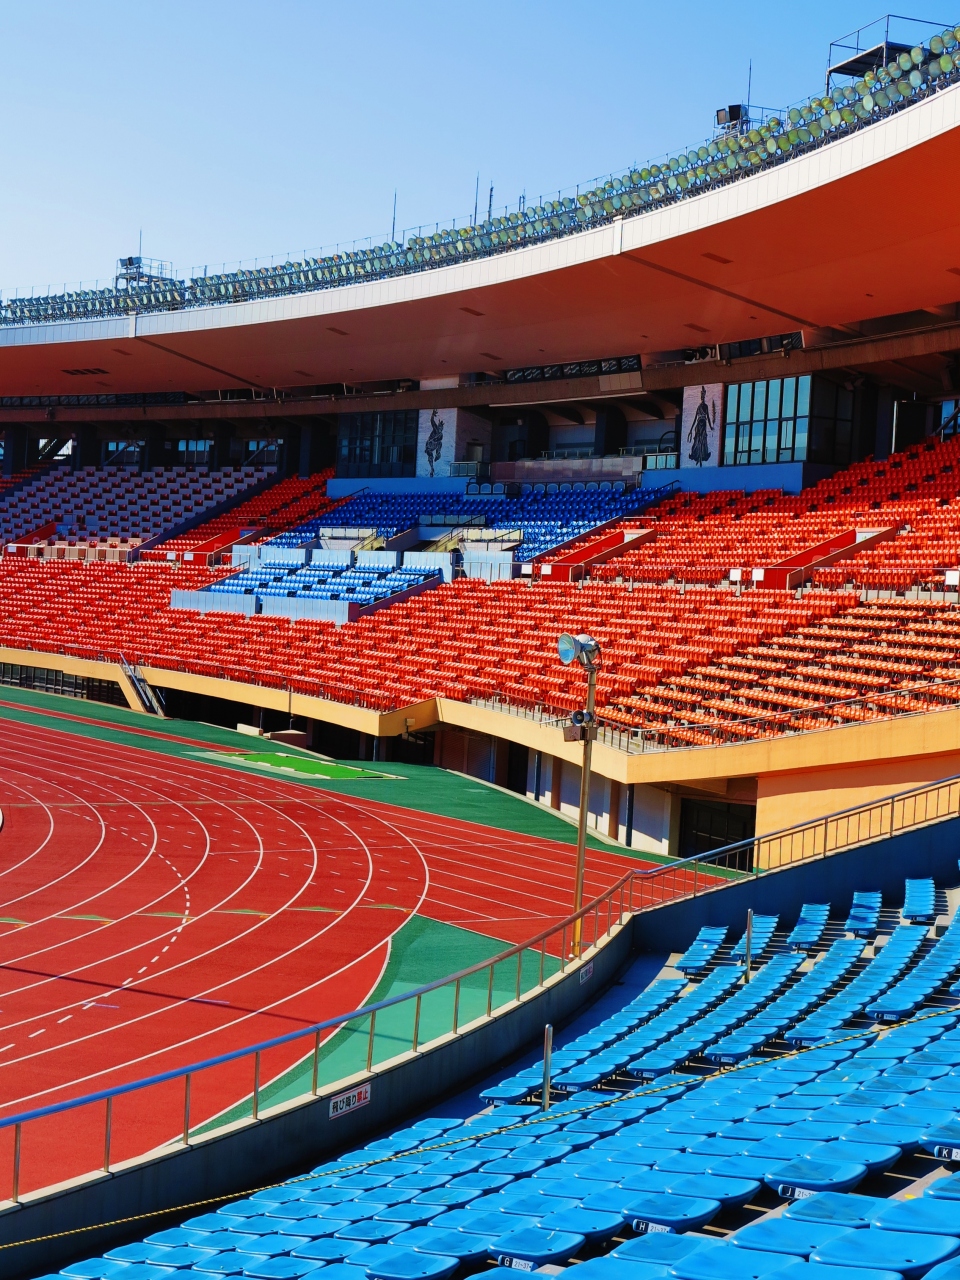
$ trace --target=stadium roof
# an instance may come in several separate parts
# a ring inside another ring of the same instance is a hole
[[[946,306],[960,299],[960,254],[955,237],[960,201],[960,84],[956,84],[826,146],[669,206],[491,257],[418,273],[283,297],[110,319],[0,327],[0,395],[282,387],[432,378],[610,354],[660,352],[800,329],[840,328],[874,317]]]

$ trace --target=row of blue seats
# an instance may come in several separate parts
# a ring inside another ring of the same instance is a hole
[[[299,547],[327,528],[374,528],[381,537],[390,538],[407,529],[430,522],[431,518],[441,514],[463,524],[473,521],[490,528],[520,529],[525,537],[518,551],[519,560],[530,560],[549,549],[574,538],[603,523],[644,510],[672,491],[668,486],[652,489],[577,491],[549,493],[532,491],[518,496],[474,495],[425,491],[417,493],[363,493],[350,498],[332,510],[274,538],[269,545],[281,547]]]
[[[334,1269],[324,1280],[443,1280],[485,1266],[489,1260],[521,1269],[594,1257],[585,1263],[598,1280],[640,1280],[648,1273],[635,1270],[636,1263],[661,1267],[679,1280],[771,1275],[784,1264],[810,1261],[819,1266],[877,1267],[907,1280],[960,1253],[960,1175],[942,1178],[912,1202],[848,1194],[869,1176],[893,1167],[905,1151],[927,1150],[942,1157],[944,1143],[960,1143],[960,1032],[951,1013],[890,1032],[706,1078],[677,1076],[609,1106],[611,1094],[578,1094],[552,1111],[539,1116],[532,1107],[498,1107],[492,1114],[465,1121],[425,1121],[316,1169],[308,1175],[63,1270],[71,1280],[169,1280],[174,1269],[197,1277],[244,1275],[252,1280],[295,1280],[323,1266]],[[719,1240],[685,1234],[703,1229],[728,1211],[771,1194],[790,1203],[781,1217],[766,1218]],[[872,1040],[876,1048],[891,1040],[889,1065],[870,1067],[863,1056]],[[602,1257],[595,1256],[613,1241],[633,1236]]]
[[[436,569],[368,569],[302,566],[287,568],[271,567],[255,571],[242,571],[210,585],[209,592],[228,595],[255,595],[261,598],[353,599],[365,602],[380,600],[440,576]]]

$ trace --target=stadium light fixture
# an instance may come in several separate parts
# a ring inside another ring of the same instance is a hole
[[[577,661],[587,672],[587,690],[586,705],[583,710],[574,711],[564,729],[565,740],[582,742],[583,750],[578,820],[578,832],[574,895],[574,914],[582,909],[585,866],[585,847],[590,788],[592,746],[597,734],[595,716],[596,678],[601,656],[599,643],[588,634],[563,633],[558,640],[558,653],[561,661],[567,666]],[[573,954],[578,958],[582,948],[582,920],[576,919],[573,928]]]

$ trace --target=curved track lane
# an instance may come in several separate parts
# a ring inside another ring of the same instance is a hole
[[[0,1116],[186,1064],[302,1027],[362,1004],[382,974],[392,935],[416,912],[509,941],[521,940],[568,913],[574,853],[572,847],[191,760],[5,720],[0,802]],[[91,1144],[102,1146],[104,1117],[84,1112],[32,1124],[21,1186],[43,1185],[89,1168]],[[182,1084],[143,1104],[143,1094],[118,1102],[112,1159],[122,1159],[169,1139],[182,1121]],[[251,1064],[247,1061],[218,1069],[194,1089],[190,1119],[195,1126],[251,1092]],[[586,892],[600,891],[635,861],[591,851]],[[277,1077],[303,1056],[303,1043],[270,1052],[261,1080]],[[0,1136],[0,1196],[6,1184],[8,1131]]]

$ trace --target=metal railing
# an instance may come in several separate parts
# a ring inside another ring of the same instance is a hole
[[[635,872],[630,900],[637,911],[720,888],[731,880],[754,878],[798,863],[826,857],[938,821],[960,816],[960,774],[835,812],[808,822],[749,838],[711,852]]]
[[[315,1096],[337,1081],[378,1067],[405,1054],[425,1052],[434,1041],[459,1033],[476,1020],[494,1018],[540,990],[576,962],[575,930],[579,923],[580,958],[602,946],[631,915],[632,870],[580,910],[531,938],[488,959],[407,992],[216,1057],[64,1101],[0,1117],[0,1143],[6,1137],[9,1149],[0,1153],[9,1175],[0,1174],[0,1198],[17,1203],[25,1192],[42,1189],[52,1166],[57,1172],[56,1181],[109,1171],[119,1162],[180,1145],[242,1119],[259,1121],[266,1107]],[[224,1112],[221,1102],[226,1092],[233,1104]],[[65,1158],[65,1131],[73,1141]]]
[[[490,958],[414,990],[226,1054],[90,1094],[0,1118],[0,1138],[8,1138],[9,1182],[0,1186],[0,1196],[16,1204],[26,1190],[39,1190],[44,1184],[39,1171],[58,1161],[58,1180],[110,1171],[119,1160],[189,1145],[192,1140],[244,1119],[257,1123],[266,1107],[314,1097],[347,1075],[356,1078],[361,1062],[367,1074],[404,1054],[425,1052],[435,1041],[463,1032],[470,1023],[497,1016],[537,991],[574,964],[575,926],[580,923],[582,959],[604,944],[635,913],[753,879],[797,863],[825,857],[928,824],[960,816],[960,776],[954,776],[709,852],[626,874],[584,908],[533,937]],[[218,1111],[214,1101],[224,1093],[210,1078],[240,1063],[250,1090],[230,1075],[236,1106]],[[64,1131],[76,1138],[70,1169],[63,1168]],[[335,1050],[353,1044],[353,1065],[346,1071]],[[307,1051],[290,1062],[289,1046],[302,1043]],[[327,1080],[325,1064],[335,1073]]]

